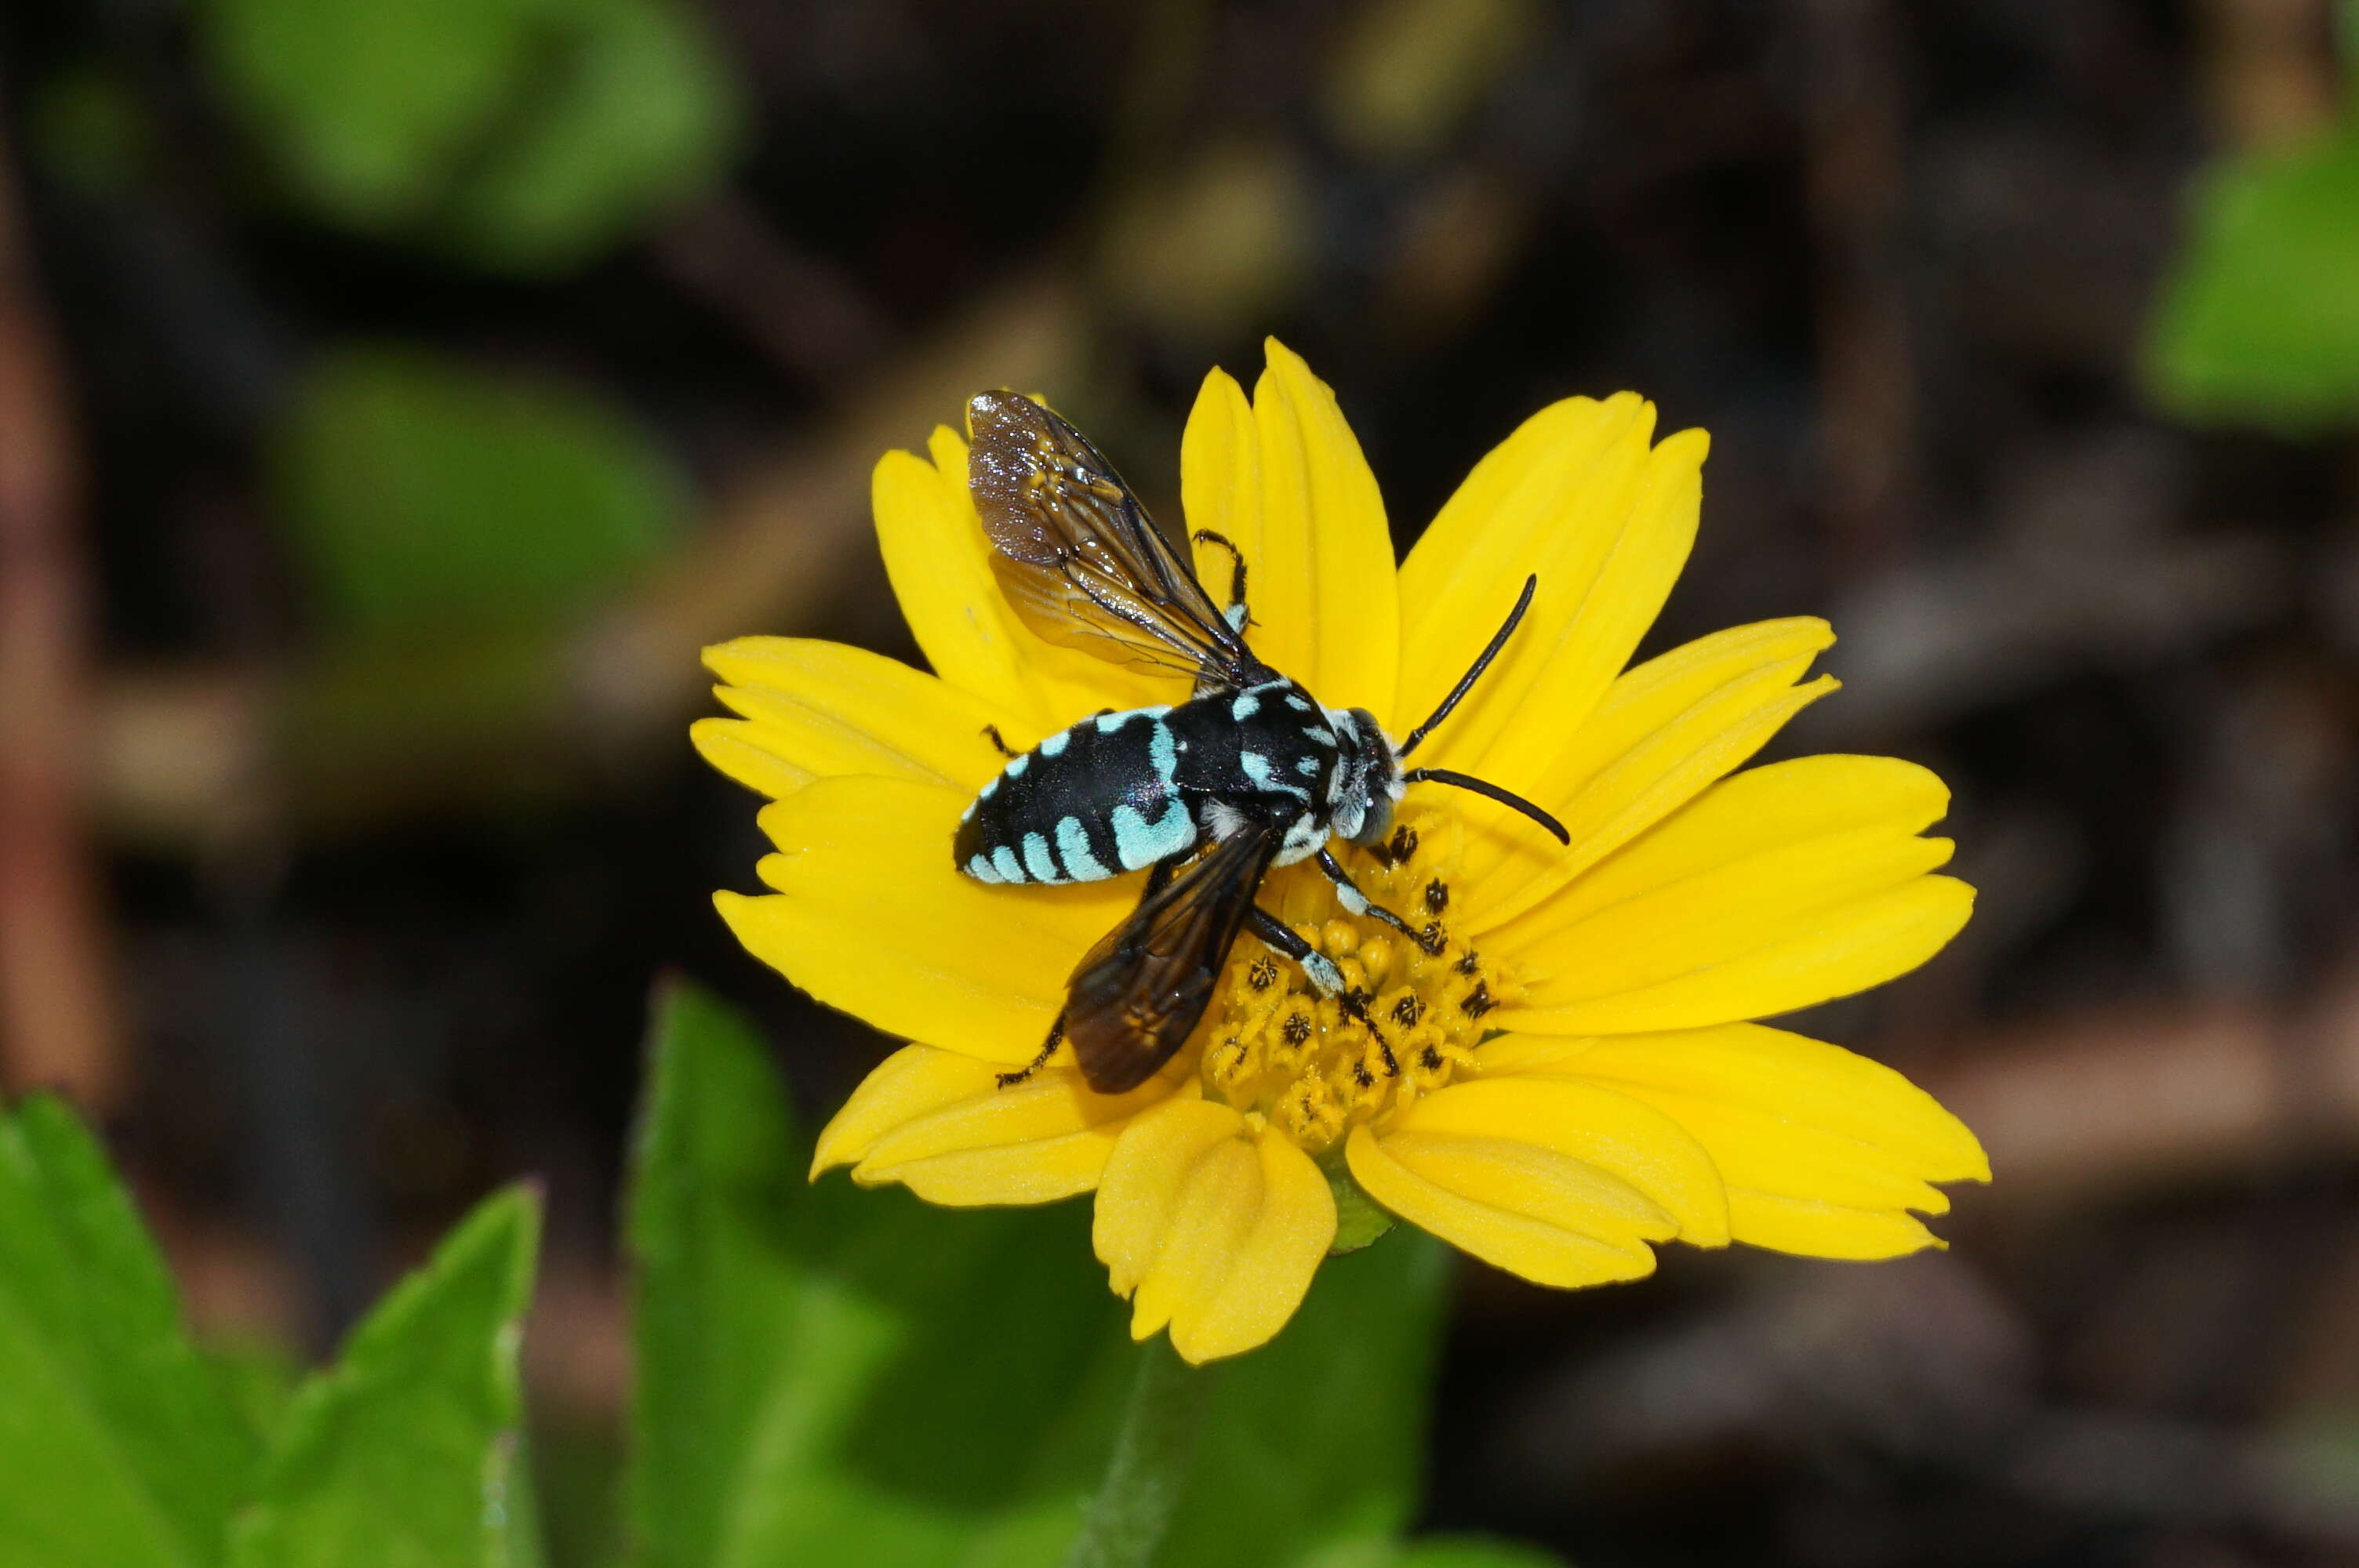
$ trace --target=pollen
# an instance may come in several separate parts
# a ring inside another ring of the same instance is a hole
[[[1457,871],[1457,825],[1445,812],[1430,808],[1410,813],[1374,850],[1340,852],[1354,881],[1376,906],[1398,914],[1415,935],[1407,935],[1371,914],[1353,915],[1342,907],[1327,877],[1307,863],[1276,871],[1264,883],[1263,902],[1341,973],[1348,999],[1321,996],[1296,964],[1279,959],[1249,937],[1239,942],[1204,1027],[1201,1075],[1207,1095],[1280,1130],[1314,1156],[1335,1147],[1355,1125],[1376,1121],[1472,1070],[1473,1047],[1491,1031],[1484,1018],[1517,990],[1511,974],[1451,935],[1447,918]]]

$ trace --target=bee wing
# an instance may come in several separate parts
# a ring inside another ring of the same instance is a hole
[[[1100,1094],[1120,1093],[1142,1083],[1180,1048],[1202,1015],[1281,838],[1276,831],[1250,827],[1220,840],[1088,953],[1072,974],[1065,1019],[1065,1032],[1086,1082]]]
[[[1005,390],[979,395],[970,403],[970,486],[993,546],[992,566],[1003,592],[1028,627],[1046,640],[1118,663],[1142,665],[1189,675],[1204,689],[1235,688],[1271,676],[1212,601],[1187,565],[1104,458],[1070,424],[1029,397]]]

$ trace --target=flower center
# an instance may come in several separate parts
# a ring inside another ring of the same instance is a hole
[[[1413,939],[1371,915],[1350,915],[1324,874],[1308,862],[1276,871],[1264,883],[1263,902],[1337,967],[1383,1034],[1383,1044],[1335,999],[1319,995],[1297,966],[1252,939],[1238,942],[1204,1031],[1200,1067],[1207,1094],[1277,1126],[1315,1156],[1338,1143],[1352,1128],[1440,1087],[1473,1064],[1472,1048],[1489,1032],[1484,1017],[1516,992],[1513,976],[1452,935],[1459,825],[1445,810],[1424,808],[1404,813],[1389,838],[1375,851],[1348,853],[1346,869],[1373,903],[1397,914],[1417,933]]]

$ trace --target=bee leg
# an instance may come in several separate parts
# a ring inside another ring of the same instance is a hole
[[[1046,1064],[1061,1044],[1065,1026],[1065,1016],[1060,1011],[1038,1054],[1021,1070],[996,1074],[996,1082],[1001,1088],[1012,1087],[1027,1080]],[[1169,883],[1179,863],[1176,858],[1156,862],[1150,868],[1141,903],[1151,901]]]
[[[1246,586],[1246,565],[1241,551],[1224,535],[1209,529],[1199,529],[1192,535],[1193,542],[1211,545],[1227,551],[1234,562],[1226,616],[1233,630],[1241,633],[1252,622],[1247,609]]]
[[[1032,1061],[1020,1070],[996,1075],[996,1084],[1003,1088],[1012,1087],[1027,1080],[1046,1064],[1061,1044],[1065,1022],[1061,1011],[1052,1025],[1044,1044]]]
[[[995,724],[985,724],[981,732],[1005,758],[1012,759],[1020,754],[1008,745]]]
[[[1247,922],[1256,937],[1294,961],[1321,994],[1334,998],[1344,1013],[1365,1028],[1377,1044],[1387,1075],[1397,1077],[1400,1068],[1388,1042],[1367,1008],[1368,994],[1346,988],[1342,973],[1332,960],[1319,953],[1288,925],[1257,905],[1248,912]]]
[[[1399,916],[1370,901],[1350,879],[1345,870],[1330,850],[1321,848],[1316,857],[1318,865],[1335,885],[1338,901],[1353,916],[1373,916],[1414,941],[1419,934]]]

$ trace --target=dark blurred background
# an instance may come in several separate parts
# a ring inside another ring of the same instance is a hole
[[[2359,1563],[2359,123],[2327,0],[1385,0],[1378,4],[875,0],[7,0],[0,37],[0,1065],[12,1087],[61,1083],[105,1122],[208,1335],[266,1357],[316,1355],[467,1202],[520,1172],[548,1184],[551,1250],[527,1356],[560,1561],[595,1563],[626,1374],[611,1232],[650,980],[679,969],[756,1011],[806,1110],[822,1115],[890,1043],[807,1004],[733,946],[708,895],[752,881],[755,804],[693,758],[684,726],[709,707],[696,648],[740,633],[828,635],[913,657],[870,541],[867,472],[989,384],[1048,391],[1169,512],[1185,409],[1213,362],[1250,381],[1274,330],[1337,387],[1407,545],[1468,466],[1545,400],[1634,387],[1713,438],[1701,544],[1650,649],[1749,618],[1827,613],[1846,693],[1810,710],[1779,749],[1895,752],[1944,774],[1977,920],[1924,972],[1798,1024],[1898,1065],[1981,1132],[1999,1174],[1939,1225],[1955,1249],[1878,1268],[1672,1251],[1655,1281],[1568,1297],[1468,1268],[1441,1385],[1428,1522],[1544,1540],[1587,1564]]]

